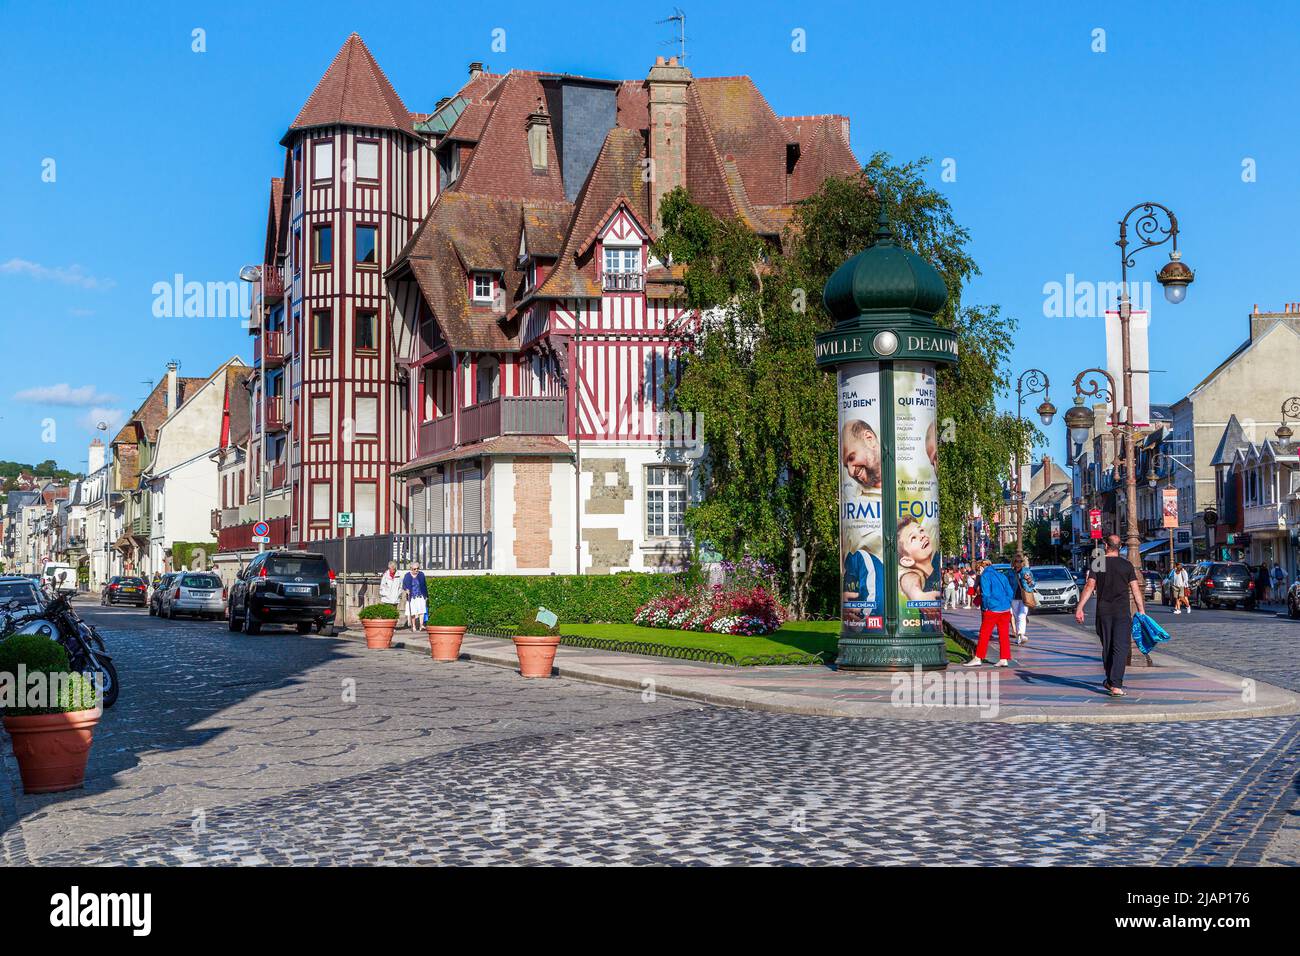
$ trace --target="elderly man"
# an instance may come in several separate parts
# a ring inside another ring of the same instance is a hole
[[[1130,598],[1140,613],[1145,614],[1143,587],[1132,564],[1119,555],[1121,543],[1118,535],[1112,534],[1104,539],[1104,555],[1099,569],[1091,569],[1075,614],[1076,620],[1083,624],[1085,607],[1095,593],[1098,600],[1095,625],[1102,645],[1102,660],[1106,675],[1103,686],[1112,697],[1124,697],[1123,681],[1131,640],[1132,617]]]

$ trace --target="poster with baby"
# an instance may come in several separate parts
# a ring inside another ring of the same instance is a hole
[[[898,577],[900,629],[927,635],[942,634],[941,568],[938,551],[939,531],[937,408],[937,395],[934,366],[922,363],[898,362],[894,370],[896,484],[898,505],[897,524]]]
[[[876,366],[860,363],[842,366],[838,373],[839,476],[841,517],[840,540],[842,583],[841,619],[843,632],[883,630],[887,578],[883,563],[882,518],[882,463],[880,438],[879,373]]]

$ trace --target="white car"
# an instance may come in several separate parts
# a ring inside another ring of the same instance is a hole
[[[1068,569],[1062,566],[1051,565],[1030,567],[1039,601],[1036,612],[1060,611],[1065,612],[1073,612],[1079,601],[1080,594],[1079,587],[1074,577]]]
[[[76,593],[78,589],[76,569],[67,563],[52,562],[45,565],[42,574],[42,581],[45,587],[52,593]]]

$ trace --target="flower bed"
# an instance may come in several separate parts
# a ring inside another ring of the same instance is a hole
[[[634,623],[647,627],[741,635],[764,635],[774,633],[785,620],[785,613],[774,593],[765,586],[733,587],[717,584],[709,586],[700,586],[690,591],[678,591],[654,597],[636,612]]]

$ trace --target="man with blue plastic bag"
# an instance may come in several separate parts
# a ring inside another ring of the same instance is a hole
[[[1097,595],[1096,629],[1102,644],[1102,661],[1106,675],[1103,686],[1111,697],[1124,697],[1123,680],[1132,640],[1133,622],[1130,599],[1134,602],[1140,615],[1145,616],[1144,592],[1133,565],[1119,555],[1120,541],[1118,534],[1105,537],[1104,555],[1098,568],[1090,571],[1075,614],[1078,623],[1084,623],[1084,609],[1093,595]]]

